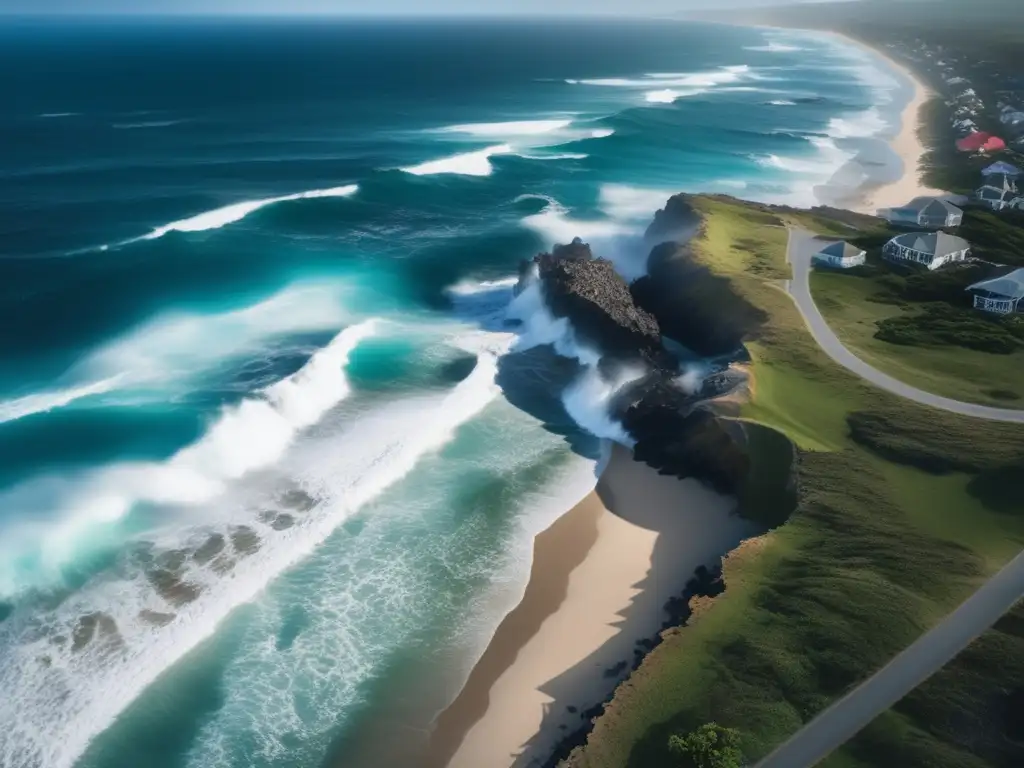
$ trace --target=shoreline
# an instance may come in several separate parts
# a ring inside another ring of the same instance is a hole
[[[869,179],[858,186],[843,204],[858,213],[877,215],[880,210],[904,205],[914,198],[920,196],[947,196],[949,191],[931,189],[921,179],[923,158],[928,151],[920,137],[920,132],[925,123],[921,113],[923,107],[935,94],[905,65],[895,60],[884,50],[841,32],[830,30],[806,30],[830,37],[866,52],[885,63],[888,67],[909,83],[913,91],[910,100],[899,113],[899,129],[895,135],[887,139],[878,134],[875,138],[886,141],[889,148],[898,158],[902,166],[899,178],[879,183]],[[795,29],[787,27],[772,27],[778,29]],[[851,162],[858,162],[856,157]]]
[[[536,765],[548,759],[560,741],[587,723],[588,711],[603,703],[630,671],[645,642],[659,633],[666,618],[665,603],[681,594],[699,566],[715,567],[740,541],[756,533],[755,526],[733,514],[735,501],[711,492],[695,481],[661,476],[616,444],[595,490],[535,538],[533,563],[523,598],[501,622],[454,701],[436,717],[425,762],[427,768],[468,768]]]

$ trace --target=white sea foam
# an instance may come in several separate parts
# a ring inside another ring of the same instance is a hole
[[[604,78],[579,80],[581,84],[593,86],[628,88],[650,88],[658,85],[661,89],[682,88],[709,88],[739,81],[751,73],[749,66],[744,65],[722,67],[710,71],[691,73],[650,73],[641,78]]]
[[[598,139],[602,138],[606,138],[611,136],[615,133],[614,129],[593,129],[590,134],[590,138]]]
[[[36,626],[6,622],[3,631],[17,634],[17,651],[0,658],[0,684],[5,692],[0,708],[5,728],[0,734],[0,764],[68,768],[78,759],[92,738],[109,726],[126,707],[170,665],[213,633],[219,624],[236,605],[252,601],[277,575],[314,551],[346,518],[408,474],[425,455],[447,444],[460,426],[480,413],[499,393],[495,380],[498,356],[508,347],[505,336],[478,333],[466,335],[457,341],[479,357],[475,370],[447,394],[394,402],[360,418],[342,431],[316,439],[292,467],[304,473],[295,479],[317,504],[285,531],[275,531],[255,520],[259,507],[237,511],[262,539],[258,550],[239,560],[224,577],[196,565],[189,565],[188,579],[205,587],[192,603],[177,609],[167,606],[143,578],[89,585],[41,620],[52,632],[72,636],[77,618],[99,608],[114,620],[123,644],[112,651],[100,638],[78,653],[40,637]],[[148,625],[137,616],[141,608],[173,613],[165,626]],[[298,418],[309,417],[301,405]],[[44,651],[50,662],[39,662]]]
[[[196,232],[217,229],[238,221],[258,210],[278,203],[306,199],[337,197],[350,197],[358,191],[358,185],[347,185],[333,188],[313,190],[287,195],[237,203],[209,211],[156,228],[150,233],[137,239],[144,240],[157,239],[171,232]]]
[[[674,191],[638,187],[622,184],[603,184],[599,191],[599,202],[601,209],[614,219],[619,221],[636,222],[644,229],[655,212],[664,207]]]
[[[745,46],[744,50],[763,52],[781,53],[790,52],[797,52],[805,49],[798,46],[772,41],[764,45],[754,46]]]
[[[464,124],[448,126],[439,130],[439,132],[471,135],[482,137],[509,137],[542,135],[558,131],[569,127],[573,121],[569,119],[548,119],[543,120]]]
[[[587,367],[563,393],[562,400],[567,412],[579,426],[597,437],[613,440],[621,444],[631,447],[636,443],[622,425],[610,416],[610,406],[614,397],[626,385],[644,376],[644,370],[639,367],[622,371],[611,381],[606,381],[596,367]]]
[[[82,400],[125,390],[133,390],[136,403],[141,390],[155,387],[162,399],[176,387],[185,385],[189,378],[241,354],[259,349],[270,339],[297,333],[335,329],[346,322],[349,316],[342,302],[342,290],[339,286],[298,284],[290,287],[245,308],[217,313],[173,313],[161,315],[88,354],[61,377],[62,387],[0,401],[0,423],[54,410]]]
[[[475,176],[489,176],[494,169],[489,159],[495,155],[513,153],[513,148],[507,144],[493,146],[480,150],[455,155],[423,163],[419,165],[403,168],[404,172],[420,176],[443,174],[453,174]]]
[[[581,220],[570,218],[568,211],[556,201],[552,200],[541,212],[525,217],[522,221],[523,225],[537,232],[544,238],[547,245],[571,242],[572,238],[579,237],[585,240],[612,238],[631,233],[635,229],[619,221],[611,220]]]
[[[69,387],[65,389],[45,391],[23,396],[0,402],[0,423],[17,420],[34,414],[45,413],[61,408],[79,400],[109,392],[116,389],[122,378],[121,376],[112,376],[108,378]]]
[[[829,136],[838,139],[871,137],[886,131],[887,124],[877,108],[872,108],[862,112],[836,117],[830,120],[826,131]]]
[[[578,160],[587,159],[589,155],[582,153],[555,153],[543,155],[539,155],[522,153],[517,153],[517,156],[525,159],[543,161],[570,160]]]
[[[468,296],[502,290],[510,289],[516,285],[518,278],[514,277],[508,277],[495,280],[484,280],[480,281],[468,280],[462,280],[447,289],[449,293],[461,296]]]
[[[55,112],[53,113],[43,113],[38,116],[41,118],[51,119],[60,118],[64,118],[69,117],[76,116],[80,113],[72,112]]]
[[[788,100],[772,100],[767,102],[767,104],[775,106],[797,106],[796,102]]]
[[[826,177],[830,176],[852,157],[852,153],[846,152],[838,148],[832,139],[819,137],[809,137],[808,142],[819,151],[816,155],[805,157],[782,156],[771,154],[755,158],[757,162],[766,167],[774,168],[796,174]]]
[[[6,532],[3,538],[15,546],[0,563],[0,594],[12,594],[21,588],[13,551],[23,560],[36,560],[39,578],[52,579],[88,545],[91,531],[120,522],[134,507],[142,503],[176,506],[205,504],[224,492],[228,484],[253,471],[273,465],[281,457],[299,431],[315,423],[350,392],[344,369],[352,349],[376,330],[372,320],[342,330],[327,346],[315,353],[300,370],[234,406],[226,407],[202,437],[164,462],[143,462],[114,465],[80,476],[39,477],[28,481],[0,497],[0,508],[23,510],[19,518],[33,520],[29,528]],[[49,518],[50,525],[40,527]]]
[[[673,103],[679,98],[683,96],[682,92],[669,89],[655,91],[650,91],[645,94],[645,99],[650,103]]]

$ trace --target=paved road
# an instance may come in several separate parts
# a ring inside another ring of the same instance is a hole
[[[822,247],[823,241],[816,241],[813,233],[790,227],[787,257],[792,266],[793,279],[787,282],[787,289],[797,305],[817,343],[836,362],[875,385],[908,399],[930,406],[968,416],[997,421],[1024,423],[1024,410],[1004,409],[962,402],[932,394],[902,382],[874,368],[857,357],[844,346],[828,325],[815,304],[810,292],[809,276],[811,269],[811,257]]]
[[[819,715],[773,753],[759,763],[756,768],[807,768],[816,764],[947,663],[974,639],[994,623],[1024,595],[1024,553],[1023,551],[939,624],[920,638],[867,680]]]
[[[819,715],[760,763],[756,768],[808,768],[818,763],[950,661],[1024,596],[1024,555],[1023,551],[947,617],[864,682]],[[816,341],[838,363],[879,386],[915,401],[967,415],[1004,421],[1024,422],[1024,413],[969,404],[939,397],[904,384],[862,362],[846,349],[827,325],[811,298],[809,284],[811,257],[820,245],[809,232],[791,229],[788,258],[793,266],[794,279],[786,285],[801,311]]]

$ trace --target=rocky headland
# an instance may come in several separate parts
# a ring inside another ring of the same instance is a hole
[[[610,381],[622,367],[640,364],[647,373],[623,387],[613,399],[610,416],[619,420],[634,442],[634,456],[666,476],[695,477],[721,493],[739,494],[752,470],[743,424],[721,416],[713,406],[716,399],[728,395],[745,384],[745,378],[728,364],[744,356],[742,342],[748,330],[760,320],[753,310],[723,317],[723,310],[745,309],[726,281],[715,277],[693,260],[680,242],[661,238],[688,236],[699,230],[700,218],[683,196],[676,196],[658,214],[645,237],[656,244],[649,258],[649,274],[628,285],[609,261],[594,256],[589,245],[577,239],[521,264],[518,291],[537,280],[546,305],[554,317],[568,319],[579,342],[601,353],[600,374]],[[664,344],[665,335],[702,357],[717,357],[716,366],[698,382],[686,381],[684,359]]]

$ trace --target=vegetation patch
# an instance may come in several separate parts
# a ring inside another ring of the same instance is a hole
[[[698,733],[710,723],[736,731],[744,762],[753,764],[844,692],[875,671],[937,621],[1013,553],[1024,536],[1024,496],[1013,492],[1013,473],[1024,464],[1024,430],[926,408],[868,386],[829,360],[811,339],[795,307],[776,282],[746,270],[753,259],[764,262],[772,274],[785,273],[785,243],[746,253],[748,211],[762,206],[699,196],[692,201],[704,216],[704,230],[690,246],[691,256],[731,283],[739,296],[764,313],[767,321],[747,341],[754,379],[753,397],[741,416],[782,433],[795,445],[798,504],[787,521],[750,548],[742,547],[723,561],[725,592],[695,612],[685,629],[670,632],[616,693],[588,738],[563,764],[572,768],[679,768],[680,756],[669,747],[671,737]],[[1024,745],[998,736],[1024,729],[1012,714],[1013,703],[1024,698],[1024,670],[1010,664],[1002,681],[992,673],[1014,647],[1003,638],[976,645],[950,678],[920,689],[822,764],[834,768],[969,766],[996,768],[1024,764]],[[975,720],[999,715],[972,747]],[[802,225],[837,226],[803,212]],[[973,693],[961,700],[959,686],[967,685]],[[756,492],[742,502],[756,508]],[[766,439],[761,449],[779,450]]]

